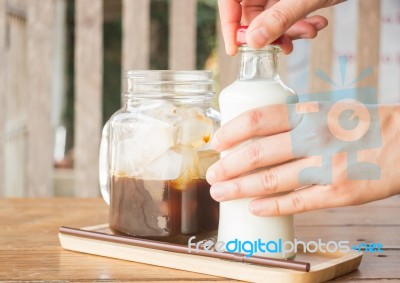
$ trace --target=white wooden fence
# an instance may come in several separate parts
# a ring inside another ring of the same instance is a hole
[[[56,64],[57,26],[56,21],[57,9],[65,0],[0,0],[0,196],[53,196],[53,147],[52,100],[54,96],[54,80],[58,73]],[[75,186],[74,195],[81,197],[98,196],[98,151],[101,127],[102,87],[102,65],[103,47],[102,40],[103,0],[75,0],[75,13],[76,26],[75,55]],[[122,0],[123,34],[122,69],[145,69],[149,68],[150,26],[150,0]],[[195,48],[196,30],[196,0],[170,0],[169,69],[194,69],[196,58]],[[359,14],[358,21],[364,32],[359,32],[357,65],[359,70],[369,66],[376,66],[379,59],[379,32],[380,0],[363,0],[358,2]],[[310,72],[314,73],[317,67],[328,71],[332,69],[332,57],[333,31],[331,27],[323,31],[316,40],[312,41],[310,62]],[[235,78],[237,71],[237,58],[230,58],[225,55],[219,22],[217,26],[219,74],[219,87],[225,86]],[[311,91],[327,90],[327,85],[311,79]],[[378,76],[376,67],[375,74],[362,82],[376,86]],[[332,7],[322,11],[332,24],[334,20]],[[286,71],[284,67],[281,72],[284,78]]]

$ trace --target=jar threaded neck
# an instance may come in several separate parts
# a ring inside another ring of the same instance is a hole
[[[214,96],[212,74],[210,71],[180,71],[162,70],[156,71],[152,70],[138,71],[125,71],[125,81],[126,83],[124,95],[130,98],[183,98],[210,97]]]

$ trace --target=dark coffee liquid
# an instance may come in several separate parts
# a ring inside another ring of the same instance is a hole
[[[141,180],[130,177],[122,177],[112,176],[111,181],[110,227],[116,233],[180,243],[186,243],[188,238],[196,234],[196,240],[210,234],[217,229],[219,216],[219,204],[211,198],[209,191],[210,186],[205,180],[201,179],[191,181],[183,186],[173,181],[161,181]]]

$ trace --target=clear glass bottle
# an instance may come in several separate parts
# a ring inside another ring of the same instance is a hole
[[[243,43],[239,49],[241,58],[239,74],[237,80],[223,90],[219,97],[221,120],[222,125],[244,112],[262,106],[272,104],[279,104],[297,101],[297,97],[294,91],[285,85],[281,80],[278,74],[278,55],[281,49],[276,45],[269,45],[260,49],[255,49],[250,47]],[[249,241],[253,242],[259,239],[264,242],[273,241],[279,242],[294,241],[294,224],[292,215],[275,217],[258,217],[250,213],[249,208],[249,204],[252,199],[248,198],[244,199],[222,202],[220,204],[220,216],[218,234],[218,241],[228,242],[235,239],[242,241]],[[256,255],[280,258],[293,258],[295,254],[293,252],[285,254],[278,252],[260,252]],[[243,29],[238,31],[238,39],[243,38]],[[222,157],[230,152],[222,152]]]
[[[125,74],[127,90],[124,94],[125,105],[111,117],[104,129],[100,153],[100,179],[102,195],[110,205],[109,227],[116,233],[178,243],[187,243],[187,239],[194,235],[199,239],[217,231],[219,212],[218,203],[211,198],[205,176],[207,168],[218,159],[219,155],[210,149],[209,142],[219,126],[219,114],[212,106],[214,93],[211,73],[207,71],[130,71]]]

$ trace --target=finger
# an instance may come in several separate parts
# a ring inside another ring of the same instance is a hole
[[[221,151],[231,147],[241,142],[257,136],[261,136],[272,135],[288,131],[290,130],[289,115],[290,112],[288,110],[289,106],[285,104],[278,104],[272,105],[265,106],[248,111],[231,120],[221,127],[214,135],[212,143],[214,149]]]
[[[278,2],[281,0],[270,0],[268,1],[267,2],[265,8],[265,9],[269,9],[270,8]]]
[[[231,56],[237,54],[236,36],[236,32],[240,25],[242,9],[242,7],[239,0],[219,0],[218,2],[220,18],[222,32],[225,44],[226,53]]]
[[[269,9],[266,10],[256,17],[249,26],[246,38],[249,45],[255,48],[260,48],[270,43],[276,39],[292,26],[294,24],[301,19],[305,17],[311,12],[325,5],[325,1],[313,0],[308,1],[288,0],[281,0],[274,5]]]
[[[314,25],[318,31],[322,30],[324,28],[329,24],[328,20],[324,17],[319,15],[316,15],[305,18],[304,20]]]
[[[282,38],[282,44],[280,46],[284,54],[290,54],[293,50],[293,45],[292,40],[287,34],[283,34],[281,38]]]
[[[327,21],[324,17],[318,16],[308,18],[304,19],[297,22],[291,27],[290,27],[282,37],[283,44],[281,46],[283,54],[290,54],[293,50],[293,45],[292,40],[301,39],[308,39],[315,38],[317,35],[319,30],[323,29],[327,25]]]
[[[264,11],[266,6],[269,1],[265,0],[243,0],[241,4],[242,4],[242,24],[245,25],[249,25],[255,17],[256,17]],[[279,0],[274,0],[272,1],[276,3]]]
[[[288,29],[285,33],[293,39],[307,38],[308,39],[315,38],[317,35],[319,30],[327,26],[327,22],[323,21],[321,16],[321,18],[305,19],[300,20]]]
[[[341,206],[345,205],[341,200],[335,197],[332,187],[328,185],[327,186],[321,185],[314,185],[306,188],[297,190],[291,193],[275,197],[256,199],[250,202],[249,209],[251,213],[257,216],[274,216],[295,214],[313,210]]]
[[[218,182],[211,186],[210,194],[217,201],[226,201],[243,198],[259,197],[290,191],[305,186],[315,184],[317,180],[307,179],[309,180],[300,180],[300,172],[304,169],[310,167],[320,166],[321,162],[321,158],[315,157],[297,160],[274,167],[269,168],[252,174],[243,176],[223,182]]]
[[[219,160],[211,166],[209,168],[206,175],[208,183],[212,184],[234,178],[256,169],[278,164],[288,161],[294,158],[292,152],[290,132],[280,134],[267,137],[261,138],[241,146],[237,149],[232,151],[227,155]]]

